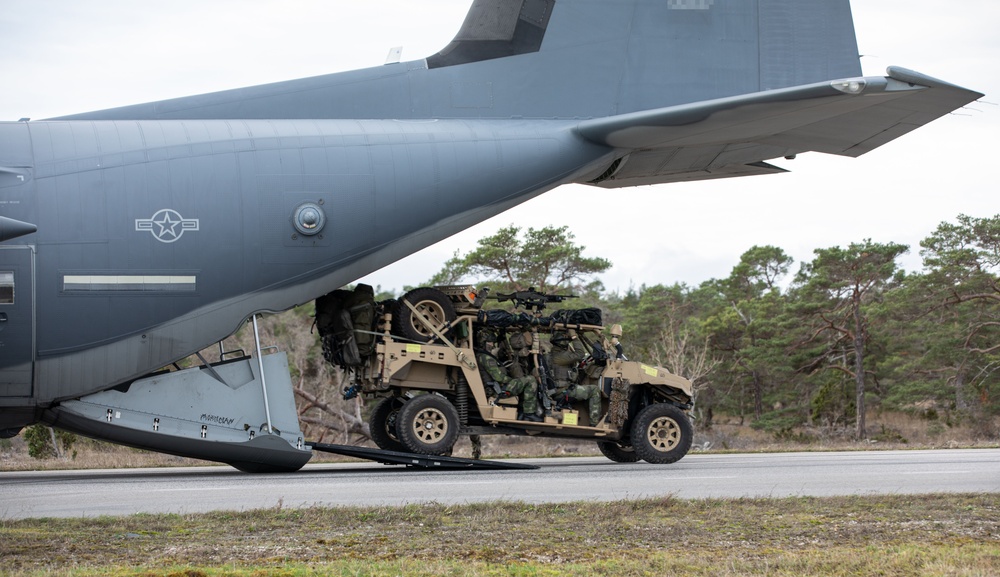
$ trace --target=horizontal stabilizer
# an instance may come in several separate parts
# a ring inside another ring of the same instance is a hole
[[[812,151],[856,157],[977,99],[983,95],[901,68],[889,68],[887,77],[869,77],[830,81],[584,121],[576,127],[577,133],[589,141],[632,152],[613,177],[593,183],[606,187],[614,187],[691,180],[694,172],[705,171],[703,178],[718,178],[728,171],[743,175],[739,169],[760,161]]]

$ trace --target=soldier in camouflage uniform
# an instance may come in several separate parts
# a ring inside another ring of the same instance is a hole
[[[553,331],[550,341],[552,348],[549,354],[549,360],[548,364],[556,387],[551,396],[556,401],[565,399],[582,400],[588,401],[588,414],[591,426],[595,426],[600,419],[602,406],[600,388],[595,385],[581,385],[577,383],[578,375],[577,365],[585,358],[585,354],[572,348],[571,337],[564,331]]]
[[[497,334],[497,343],[499,347],[496,356],[501,365],[512,378],[521,378],[533,374],[530,359],[530,347],[527,343],[530,339],[530,333],[516,331],[506,339],[503,333]],[[527,334],[527,341],[525,336]]]
[[[541,422],[542,418],[538,415],[537,382],[534,376],[528,376],[517,378],[511,377],[500,364],[496,357],[489,351],[496,342],[496,335],[490,331],[482,330],[476,334],[476,357],[480,372],[485,383],[489,388],[494,382],[499,386],[501,395],[520,397],[521,410],[523,414],[522,419],[527,421]]]
[[[533,364],[531,358],[531,346],[532,338],[530,332],[515,331],[508,339],[509,348],[512,358],[512,363],[510,369],[511,375],[515,377],[533,375]]]

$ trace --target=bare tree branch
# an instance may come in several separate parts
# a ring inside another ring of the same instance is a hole
[[[369,426],[361,416],[359,403],[355,403],[355,415],[320,400],[314,395],[300,388],[294,390],[296,395],[304,399],[317,408],[343,422],[343,425],[336,425],[316,418],[303,415],[299,418],[304,422],[320,425],[341,432],[362,434],[366,439],[371,439]]]
[[[339,423],[315,417],[307,416],[303,416],[299,418],[303,422],[319,426],[324,428],[330,430],[346,434],[359,434],[364,440],[371,440],[369,427],[367,423],[363,423],[359,426],[351,425],[345,426],[345,423]]]

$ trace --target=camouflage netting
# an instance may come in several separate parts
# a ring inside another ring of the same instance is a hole
[[[619,377],[614,379],[610,395],[609,422],[616,429],[620,429],[624,424],[628,416],[629,402],[629,392],[630,384],[628,380]]]

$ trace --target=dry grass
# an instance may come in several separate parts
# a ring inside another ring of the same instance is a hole
[[[404,507],[281,509],[195,515],[141,515],[119,518],[77,519],[41,519],[0,522],[1,575],[95,574],[142,575],[602,575],[1000,575],[1000,500],[994,495],[909,496],[710,500],[685,501],[671,498],[637,501],[543,505],[504,502],[459,506],[425,505]]]
[[[887,412],[868,415],[868,440],[855,440],[853,428],[832,430],[813,427],[798,427],[784,434],[756,430],[734,418],[719,418],[710,430],[696,429],[693,451],[722,452],[777,452],[793,450],[821,451],[979,448],[994,448],[1000,446],[1000,419],[996,419],[994,425],[986,428],[966,425],[950,425],[939,419],[930,420],[896,412]]]

